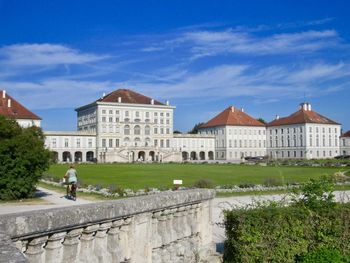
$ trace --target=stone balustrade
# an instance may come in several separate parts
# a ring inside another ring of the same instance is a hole
[[[187,190],[159,194],[91,204],[4,215],[0,217],[0,262],[55,262],[119,262],[151,263],[170,262],[207,262],[208,258],[214,253],[214,245],[212,241],[211,208],[211,201],[216,193],[212,190]]]

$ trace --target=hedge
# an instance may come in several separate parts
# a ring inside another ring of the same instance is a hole
[[[332,178],[324,178],[317,181],[312,181],[302,187],[302,194],[287,205],[282,203],[257,204],[254,210],[250,207],[230,210],[225,211],[225,219],[224,223],[227,237],[224,246],[224,262],[231,262],[345,262],[350,262],[350,203],[335,203],[332,193],[334,182]]]

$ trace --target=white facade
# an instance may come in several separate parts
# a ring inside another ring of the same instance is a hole
[[[297,158],[300,159],[321,159],[332,158],[340,154],[340,144],[339,139],[341,131],[341,125],[334,123],[328,119],[324,123],[320,122],[316,122],[314,123],[305,121],[305,123],[288,124],[278,125],[268,125],[267,130],[267,149],[269,157],[279,159]],[[307,114],[312,112],[312,116],[316,114],[311,111],[311,105],[307,103],[300,104],[300,110],[303,110]],[[278,122],[279,117],[275,118]],[[321,115],[316,115],[317,117]]]
[[[94,162],[97,155],[96,152],[96,134],[84,132],[45,132],[45,146],[52,151],[57,162]]]
[[[183,161],[187,161],[198,160],[202,161],[213,160],[215,159],[215,136],[211,135],[197,134],[174,134],[173,143],[174,148],[181,152],[182,158]]]
[[[206,128],[200,129],[199,134],[211,134],[215,135],[215,159],[219,160],[238,161],[245,157],[249,156],[253,157],[262,156],[266,156],[266,127],[262,126],[237,126],[225,125],[227,126],[222,126]]]
[[[34,126],[41,127],[41,120],[35,119],[36,120],[32,119],[16,119],[16,121],[21,127],[26,128]]]
[[[340,138],[340,155],[350,155],[350,136],[343,136],[341,137]]]

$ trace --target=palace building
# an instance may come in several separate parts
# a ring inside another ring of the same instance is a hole
[[[18,124],[22,127],[26,127],[35,126],[40,127],[41,125],[41,118],[32,112],[30,111],[17,101],[13,98],[7,94],[5,90],[0,90],[1,97],[0,100],[0,115],[2,115],[10,119],[16,120]]]
[[[258,156],[266,156],[266,128],[264,124],[245,113],[243,109],[240,110],[234,106],[230,106],[216,116],[200,127],[199,134],[214,135],[215,137],[215,159],[228,161],[233,160],[240,160],[248,156],[256,157]]]
[[[267,124],[267,149],[268,155],[272,158],[280,159],[287,158],[311,159],[315,158],[317,159],[332,158],[340,154],[339,138],[341,131],[341,125],[338,123],[330,119],[319,114],[311,109],[311,104],[307,103],[301,103],[298,111],[297,111],[287,117],[281,118],[277,115],[276,119]]]
[[[341,135],[340,140],[340,149],[341,155],[350,155],[350,130]]]
[[[53,152],[57,162],[167,162],[200,161],[240,162],[247,157],[255,157],[259,158],[265,156],[276,159],[317,159],[332,158],[338,155],[350,155],[350,131],[340,136],[342,125],[312,110],[310,103],[302,103],[297,111],[286,117],[278,117],[266,125],[248,114],[242,109],[230,106],[201,126],[200,125],[198,134],[173,134],[173,122],[175,106],[170,105],[169,101],[162,102],[128,89],[118,89],[86,105],[77,108],[77,131],[45,131],[45,145]],[[15,120],[23,127],[28,127],[33,125],[40,126],[41,119],[3,91],[1,91],[0,108],[0,114]]]

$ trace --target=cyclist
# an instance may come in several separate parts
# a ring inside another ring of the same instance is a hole
[[[72,163],[64,176],[65,179],[67,184],[67,198],[71,198],[74,200],[76,200],[76,196],[77,180],[77,172],[75,169],[73,164]]]

